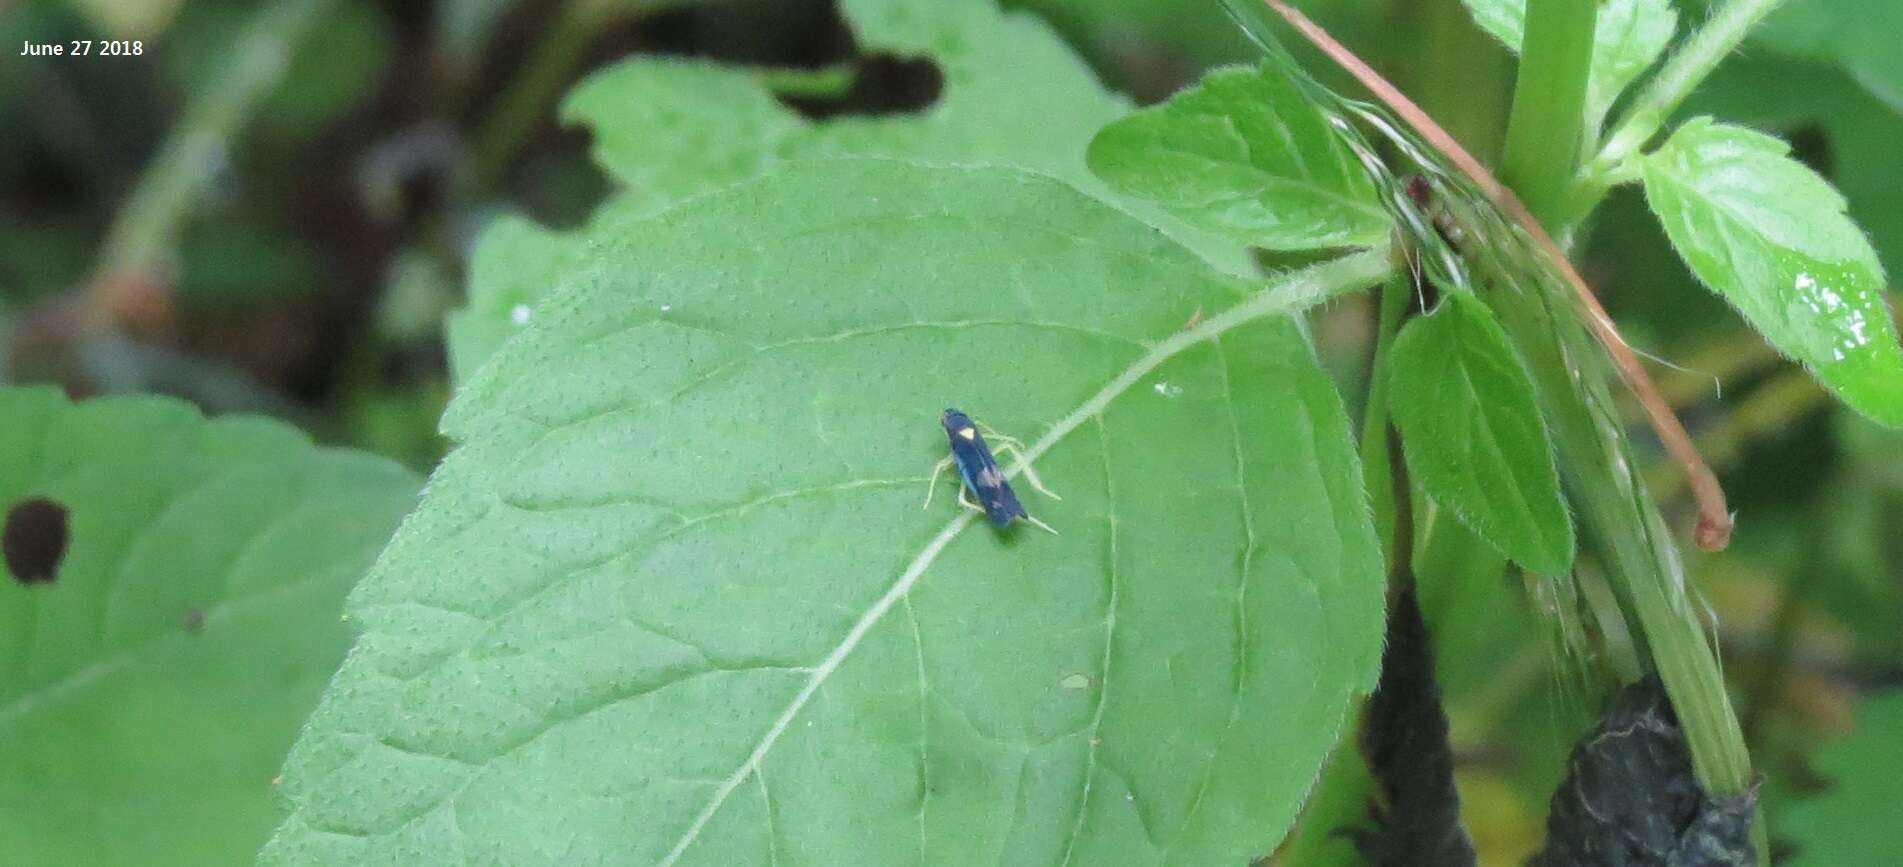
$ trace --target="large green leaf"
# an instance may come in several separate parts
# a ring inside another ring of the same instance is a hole
[[[0,401],[0,510],[41,498],[64,510],[67,542],[62,557],[16,558],[26,542],[9,530],[7,560],[30,574],[0,573],[0,864],[219,864],[247,862],[280,816],[272,784],[294,735],[350,643],[340,617],[343,597],[412,502],[417,480],[390,462],[347,451],[315,449],[302,435],[275,422],[248,418],[205,419],[181,403],[151,398],[115,398],[71,404],[53,391],[5,389]],[[57,522],[42,522],[35,531],[43,552],[59,555]],[[25,585],[17,579],[47,575],[52,580]]]
[[[1000,11],[992,0],[846,0],[840,4],[863,53],[879,52],[932,61],[944,79],[938,100],[918,112],[882,115],[846,115],[810,122],[778,104],[759,71],[689,60],[635,57],[611,66],[578,85],[563,104],[563,119],[588,126],[594,136],[596,159],[626,188],[595,220],[611,224],[747,178],[785,158],[882,157],[963,164],[989,164],[1035,169],[1105,198],[1114,196],[1085,166],[1084,155],[1092,134],[1130,109],[1128,101],[1105,90],[1066,45],[1038,18]],[[471,282],[471,302],[448,338],[460,373],[474,370],[500,339],[520,329],[513,312],[523,288],[539,297],[552,283],[506,278]],[[1252,268],[1241,247],[1202,232],[1145,203],[1132,201],[1127,208],[1230,272],[1245,273]],[[587,235],[510,228],[497,243],[512,247],[587,246]]]
[[[1449,293],[1433,312],[1410,321],[1395,339],[1389,369],[1389,397],[1394,424],[1400,430],[1408,468],[1423,489],[1490,544],[1531,571],[1549,576],[1570,571],[1576,542],[1531,378],[1498,322],[1478,299],[1463,293]]]
[[[266,853],[266,863],[791,864],[992,863],[1004,852],[1029,863],[1241,863],[1270,849],[1291,820],[1354,695],[1372,686],[1381,638],[1382,571],[1343,411],[1293,320],[1262,315],[1380,279],[1390,264],[1377,252],[1319,266],[1251,296],[1142,223],[1036,174],[832,159],[795,163],[641,222],[602,227],[602,243],[458,397],[444,423],[459,445],[435,474],[423,504],[351,600],[365,633],[286,765],[292,813]],[[949,403],[1026,442],[1060,503],[1021,489],[1031,510],[1062,534],[992,529],[945,493],[921,511],[930,467],[947,448],[937,413]]]
[[[1142,110],[1103,129],[1090,144],[1089,167],[1122,193],[1157,203],[1191,223],[1244,244],[1280,250],[1377,245],[1387,240],[1391,222],[1376,198],[1374,184],[1319,111],[1277,65],[1217,70],[1162,105]]]
[[[1903,751],[1896,747],[1903,739],[1903,692],[1895,691],[1866,697],[1859,703],[1853,732],[1848,737],[1820,749],[1817,759],[1818,770],[1830,779],[1834,786],[1818,798],[1793,801],[1775,827],[1797,845],[1792,867],[1885,867],[1903,862],[1903,835],[1897,834],[1896,807],[1903,798]]]
[[[1587,127],[1594,131],[1625,88],[1654,63],[1671,40],[1676,30],[1677,14],[1668,0],[1601,0],[1595,28],[1593,52],[1587,90]],[[1524,23],[1527,0],[1463,0],[1477,23],[1517,54],[1524,40]]]
[[[1844,213],[1845,200],[1812,170],[1789,158],[1786,144],[1763,134],[1698,118],[1681,125],[1665,145],[1642,161],[1646,195],[1673,245],[1701,281],[1730,301],[1761,334],[1781,351],[1804,364],[1852,407],[1886,425],[1903,425],[1903,354],[1886,300],[1884,272],[1868,240]]]

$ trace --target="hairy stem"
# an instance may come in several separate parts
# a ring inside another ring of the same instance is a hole
[[[1582,174],[1583,186],[1589,191],[1586,200],[1575,206],[1575,217],[1582,217],[1595,206],[1624,162],[1651,140],[1696,87],[1710,74],[1720,61],[1738,47],[1751,29],[1776,7],[1782,0],[1731,0],[1723,5],[1658,71],[1617,122],[1600,152]]]

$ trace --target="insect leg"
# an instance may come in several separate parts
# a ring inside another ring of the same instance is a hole
[[[983,506],[970,498],[968,489],[961,483],[959,487],[959,503],[966,508],[983,513],[989,514],[987,509]]]
[[[935,464],[931,476],[931,481],[928,487],[928,493],[921,510],[928,509],[935,493],[935,488],[938,480],[945,470],[953,465],[953,459],[948,456]]]
[[[1035,517],[1026,514],[1021,517],[1026,521],[1054,535],[1059,535],[1058,531]]]
[[[1021,470],[1023,475],[1033,488],[1046,496],[1056,500],[1063,498],[1044,486],[1030,463],[1024,459],[1024,454],[1016,441],[1003,437],[993,450],[994,456],[1000,456],[1008,452],[1017,455],[1016,468]]]

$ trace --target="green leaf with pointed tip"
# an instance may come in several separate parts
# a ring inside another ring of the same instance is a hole
[[[64,556],[20,557],[28,546],[9,530],[7,567],[0,567],[0,864],[194,865],[248,862],[280,816],[273,780],[299,726],[350,643],[340,616],[345,593],[388,537],[418,489],[415,477],[388,461],[348,451],[314,448],[303,435],[278,423],[254,418],[205,419],[181,402],[154,398],[109,398],[73,404],[51,390],[0,389],[0,510],[10,513],[24,501],[42,497],[66,512]],[[33,534],[59,555],[57,522],[44,522]],[[25,585],[20,577],[51,577]]]
[[[594,74],[575,88],[563,102],[562,119],[590,127],[596,160],[625,187],[593,221],[609,224],[657,211],[684,199],[744,180],[785,159],[887,157],[921,161],[1022,167],[1051,175],[1107,200],[1116,196],[1084,166],[1085,148],[1099,128],[1129,111],[1129,101],[1102,88],[1085,64],[1038,18],[1000,11],[992,0],[846,0],[840,5],[862,51],[931,61],[944,79],[938,100],[914,113],[846,115],[810,122],[781,105],[769,90],[774,73],[691,60],[634,57]],[[515,309],[552,288],[552,283],[505,276],[496,280],[471,280],[469,308],[456,314],[449,341],[459,380],[484,360],[502,338],[520,329]],[[1127,202],[1126,208],[1233,274],[1255,272],[1242,247],[1189,226],[1147,202]],[[586,247],[588,234],[515,229],[498,232],[494,243],[507,248]]]
[[[1329,122],[1277,66],[1266,64],[1258,68],[1225,68],[1208,73],[1201,82],[1163,104],[1137,112],[1104,128],[1092,141],[1088,154],[1090,168],[1123,194],[1156,203],[1189,222],[1243,244],[1277,250],[1305,250],[1382,244],[1388,237],[1391,224],[1366,173],[1330,127]]]
[[[1238,863],[1271,850],[1297,809],[1355,694],[1372,687],[1381,642],[1383,574],[1342,407],[1293,320],[1268,314],[1379,280],[1391,267],[1383,253],[1362,254],[1287,277],[1253,296],[1144,224],[1045,177],[1002,169],[927,167],[884,161],[798,161],[644,220],[600,227],[600,244],[458,396],[444,424],[459,445],[435,473],[424,502],[350,601],[366,631],[294,750],[283,786],[293,808],[264,863],[860,864],[992,862],[1001,850],[1035,863]],[[947,452],[938,412],[950,404],[1025,442],[1055,500],[1018,485],[1028,509],[1062,535],[1019,524],[1000,532],[958,505],[948,485],[922,510],[932,465]]]
[[[1834,784],[1817,797],[1792,800],[1777,822],[1778,831],[1799,844],[1791,867],[1881,867],[1903,863],[1903,838],[1896,831],[1896,806],[1903,797],[1903,752],[1896,748],[1903,739],[1903,690],[1870,694],[1859,701],[1852,734],[1818,750],[1817,770]]]
[[[1885,297],[1885,274],[1868,240],[1844,212],[1846,202],[1827,182],[1789,156],[1786,143],[1757,132],[1697,118],[1682,125],[1660,149],[1642,160],[1645,194],[1672,244],[1699,280],[1729,301],[1773,345],[1808,368],[1850,406],[1885,425],[1903,426],[1903,354]]]
[[[1393,343],[1389,390],[1392,417],[1401,433],[1406,463],[1416,483],[1479,536],[1533,573],[1553,575],[1570,571],[1575,549],[1574,529],[1560,489],[1546,427],[1539,413],[1533,382],[1503,330],[1482,302],[1467,293],[1448,293],[1433,312],[1408,322]]]
[[[1677,15],[1669,0],[1602,0],[1595,25],[1593,55],[1588,76],[1586,115],[1587,129],[1595,131],[1620,94],[1658,59],[1676,32]],[[1477,24],[1517,54],[1523,42],[1526,0],[1463,0]]]

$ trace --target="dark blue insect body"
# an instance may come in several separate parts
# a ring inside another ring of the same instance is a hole
[[[994,455],[973,420],[957,409],[946,409],[942,415],[942,423],[948,435],[952,457],[966,488],[984,509],[991,523],[998,528],[1004,528],[1016,519],[1025,519],[1029,516],[997,465]]]

